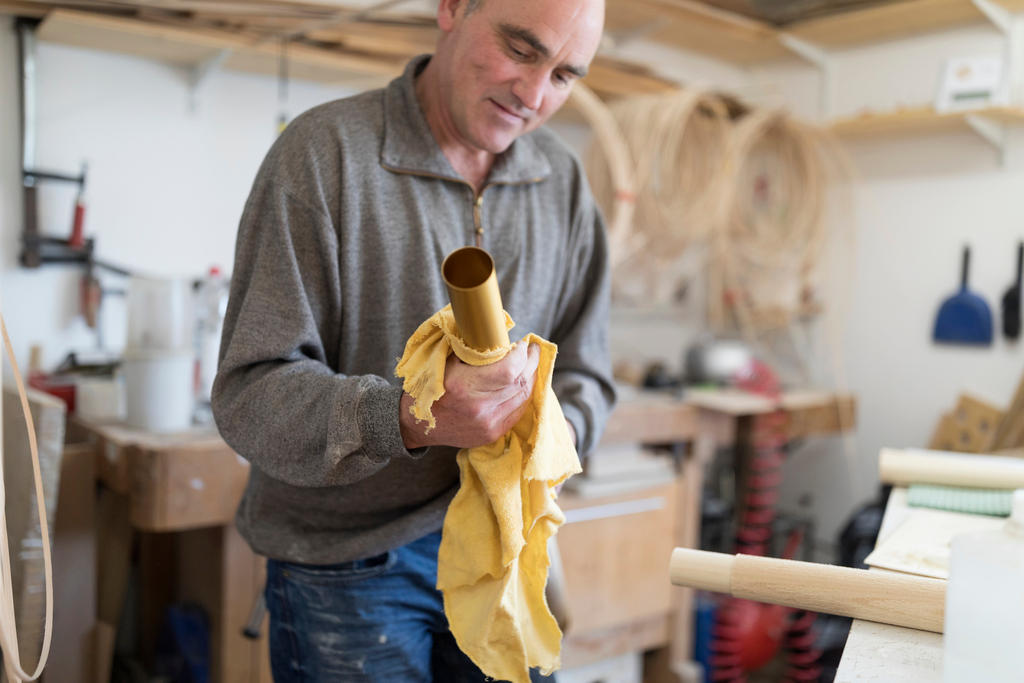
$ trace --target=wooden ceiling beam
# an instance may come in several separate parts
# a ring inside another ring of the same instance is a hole
[[[42,18],[47,13],[48,9],[42,5],[30,2],[6,0],[0,0],[0,14],[33,18]]]
[[[110,50],[182,65],[197,65],[227,49],[232,51],[225,63],[226,67],[271,74],[277,74],[280,52],[277,44],[253,45],[252,41],[235,33],[204,28],[188,28],[69,10],[56,10],[47,15],[39,29],[39,39],[87,48]],[[289,47],[288,54],[294,77],[336,82],[348,74],[391,74],[400,71],[402,61],[376,56],[369,56],[309,47],[296,44]],[[338,74],[336,78],[329,76],[332,70]]]
[[[787,33],[818,46],[843,49],[874,42],[898,39],[933,31],[938,31],[966,24],[985,21],[985,17],[970,0],[905,0],[897,2],[891,2],[862,9],[793,23],[783,27]]]
[[[591,64],[587,76],[582,80],[589,88],[605,99],[644,94],[656,94],[680,89],[680,84],[661,77],[647,68],[598,55]]]
[[[690,0],[619,0],[606,5],[606,29],[613,33],[632,30],[660,19],[665,24],[646,35],[651,40],[732,63],[752,64],[788,56],[792,54],[779,42],[777,30],[765,23]]]

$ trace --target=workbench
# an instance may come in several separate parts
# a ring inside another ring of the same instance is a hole
[[[943,639],[942,634],[854,619],[835,678],[835,683],[942,683]],[[876,545],[885,540],[912,512],[907,503],[907,488],[892,488],[885,510]]]
[[[670,586],[667,577],[668,558],[673,547],[698,547],[704,472],[718,448],[733,448],[739,453],[749,452],[752,420],[781,409],[787,414],[786,436],[790,440],[849,431],[855,424],[855,402],[851,396],[815,391],[784,392],[779,401],[733,389],[690,389],[681,400],[664,393],[627,391],[611,416],[600,444],[604,446],[631,442],[655,445],[671,445],[677,458],[677,476],[674,483],[614,498],[583,499],[564,492],[558,501],[567,514],[567,523],[559,532],[559,544],[562,549],[571,622],[564,641],[563,667],[583,666],[632,651],[646,651],[645,680],[672,681],[699,681],[700,669],[693,660],[693,590]],[[582,524],[574,523],[574,514],[614,508],[620,512],[613,518]],[[639,556],[652,558],[652,563],[637,562]],[[608,604],[618,610],[618,616],[610,614]]]
[[[204,607],[210,618],[212,679],[224,683],[253,683],[270,680],[265,638],[253,641],[241,635],[264,579],[264,561],[253,554],[234,526],[234,513],[247,479],[249,463],[231,451],[210,426],[172,435],[156,435],[112,423],[98,423],[75,419],[68,428],[76,439],[96,445],[98,479],[112,495],[110,505],[122,505],[132,528],[140,540],[140,577],[142,584],[142,644],[154,639],[164,607],[175,601],[193,601]],[[565,666],[579,664],[623,652],[652,650],[649,666],[666,672],[663,680],[692,678],[692,592],[669,588],[667,577],[668,556],[673,546],[695,547],[699,543],[700,503],[704,467],[717,449],[744,439],[743,420],[781,408],[788,412],[790,438],[843,431],[853,426],[854,401],[849,396],[804,392],[785,395],[780,403],[736,391],[688,392],[686,399],[642,393],[621,402],[611,416],[601,443],[677,444],[680,454],[677,479],[659,491],[638,493],[633,499],[661,499],[662,518],[648,504],[648,519],[669,520],[650,537],[665,546],[663,555],[640,563],[635,556],[625,557],[632,566],[645,566],[661,589],[644,589],[624,619],[600,611],[598,607],[616,586],[630,581],[621,568],[606,567],[596,560],[620,561],[625,555],[609,545],[599,559],[586,539],[589,522],[565,525],[559,535],[568,583],[578,568],[589,576],[577,582],[576,605],[591,604],[590,613],[576,609],[580,619],[566,634]],[[609,501],[577,500],[564,492],[560,502],[565,510],[593,507]],[[643,537],[630,531],[645,520],[639,515],[616,522],[621,535]],[[124,575],[123,559],[115,568],[99,575]],[[104,544],[123,549],[131,545],[122,538]]]
[[[151,654],[165,606],[178,601],[201,605],[209,617],[211,644],[211,680],[226,683],[254,683],[271,681],[266,641],[246,639],[241,633],[264,581],[265,561],[253,554],[233,525],[234,514],[248,478],[249,464],[226,445],[213,426],[163,436],[113,423],[98,423],[74,418],[69,425],[70,439],[93,443],[97,454],[96,476],[107,492],[107,518],[127,518],[131,524],[115,528],[101,523],[99,544],[115,550],[100,554],[100,604],[113,603],[105,619],[115,621],[121,600],[108,594],[123,585],[131,542],[124,534],[139,533],[140,643],[144,654]]]

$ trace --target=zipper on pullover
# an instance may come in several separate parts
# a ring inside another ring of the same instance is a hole
[[[478,193],[474,194],[472,212],[473,210],[473,229],[475,246],[483,249],[483,238],[485,230],[483,224],[482,212],[483,202],[483,193],[490,187],[498,185],[505,185],[510,186],[532,184],[540,182],[545,179],[541,177],[535,177],[526,180],[506,182],[501,181],[485,184]],[[382,162],[381,166],[390,171],[423,177],[438,179],[465,185],[474,191],[473,185],[462,179],[458,179],[443,175],[423,171],[391,166]]]

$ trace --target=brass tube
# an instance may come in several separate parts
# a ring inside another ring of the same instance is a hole
[[[442,273],[448,292],[457,326],[462,337],[469,346],[482,351],[510,345],[493,259],[487,251],[476,247],[464,247],[451,252],[442,263]]]

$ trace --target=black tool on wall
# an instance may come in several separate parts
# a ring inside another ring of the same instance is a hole
[[[1002,299],[1002,324],[1004,336],[1010,340],[1016,340],[1021,334],[1021,310],[1022,276],[1024,272],[1024,241],[1018,243],[1016,280],[1005,292]]]

